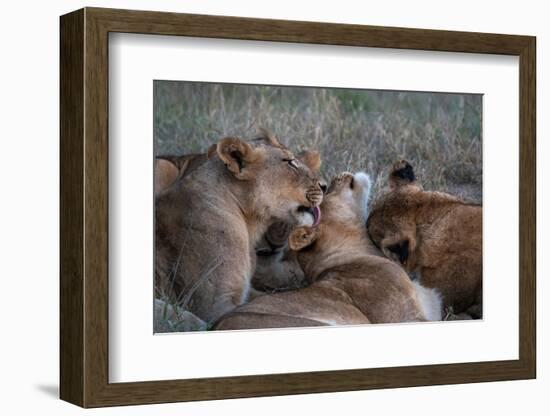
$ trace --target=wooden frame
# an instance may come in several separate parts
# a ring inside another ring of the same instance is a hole
[[[137,404],[341,391],[536,378],[535,285],[536,213],[535,84],[536,42],[535,37],[289,21],[90,8],[84,8],[61,17],[61,93],[61,177],[60,394],[63,400],[85,407]],[[127,383],[108,383],[108,36],[109,32],[118,32],[358,46],[511,55],[520,56],[520,183],[519,360],[300,373]]]

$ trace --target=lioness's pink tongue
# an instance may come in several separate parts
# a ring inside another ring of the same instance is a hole
[[[321,211],[319,207],[317,206],[316,206],[312,208],[314,220],[314,222],[312,226],[315,227],[319,225],[321,218]]]

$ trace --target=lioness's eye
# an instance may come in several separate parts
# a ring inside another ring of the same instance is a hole
[[[287,162],[290,167],[296,170],[298,169],[298,166],[295,160],[293,159],[283,159],[283,161]]]

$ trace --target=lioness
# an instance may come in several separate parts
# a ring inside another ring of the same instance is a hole
[[[256,295],[262,292],[269,292],[294,289],[305,286],[306,282],[304,275],[297,261],[295,253],[288,248],[288,236],[295,223],[278,221],[269,227],[258,243],[256,249],[256,267],[251,282],[252,286],[255,290],[250,295]],[[158,156],[155,160],[155,196],[169,188],[179,178],[188,175],[208,160],[206,152],[197,154]],[[319,174],[320,164],[320,159],[317,151],[303,151],[297,155],[297,159],[301,161],[311,169],[315,174]],[[278,147],[283,147],[276,136],[268,130],[261,128],[259,136],[252,140],[252,142],[259,142]],[[326,183],[321,180],[320,185],[323,191],[326,191]]]
[[[443,297],[445,307],[452,307],[454,314],[466,312],[473,317],[481,317],[482,295],[482,205],[468,203],[447,193],[424,191],[416,179],[412,166],[406,160],[395,163],[389,177],[390,190],[377,201],[373,207],[367,223],[368,232],[372,240],[387,257],[403,265],[407,271],[419,273],[421,285],[437,289]]]
[[[369,239],[366,232],[367,204],[370,188],[370,178],[364,173],[351,174],[344,173],[332,181],[321,205],[322,216],[319,226],[301,226],[294,229],[289,238],[290,248],[297,251],[298,260],[307,277],[312,282],[310,286],[297,290],[260,296],[248,303],[239,307],[221,319],[213,328],[220,330],[307,326],[315,326],[434,320],[441,319],[441,308],[439,298],[435,292],[412,282],[400,266],[385,258]]]
[[[178,298],[180,304],[205,321],[211,322],[247,300],[251,277],[255,264],[255,247],[269,225],[276,221],[310,224],[318,222],[320,213],[318,206],[323,196],[318,177],[304,162],[297,160],[291,152],[276,142],[268,144],[262,141],[250,143],[234,137],[229,137],[221,140],[210,150],[206,160],[188,175],[183,175],[156,196],[156,252],[155,275],[158,286],[171,288],[172,294]],[[316,164],[320,163],[312,157],[306,162]]]

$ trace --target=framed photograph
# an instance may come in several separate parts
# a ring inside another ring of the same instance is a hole
[[[535,113],[535,37],[90,8],[61,16],[61,211],[60,398],[83,407],[92,407],[525,379],[536,378],[535,285]]]

